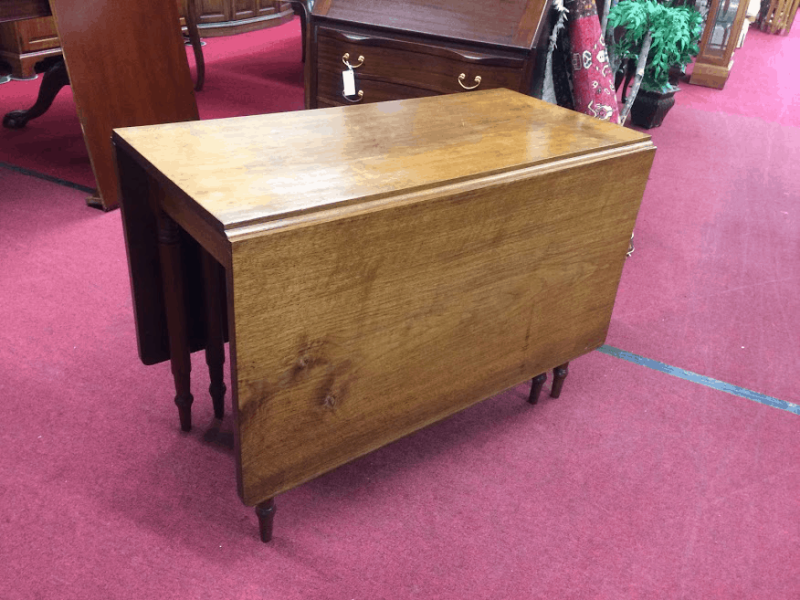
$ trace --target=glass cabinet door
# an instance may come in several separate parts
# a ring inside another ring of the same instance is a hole
[[[719,89],[723,88],[733,64],[732,56],[738,40],[746,13],[748,0],[701,0],[698,7],[701,11],[708,10],[704,31],[700,44],[700,51],[696,59],[693,73],[690,79],[690,83]]]

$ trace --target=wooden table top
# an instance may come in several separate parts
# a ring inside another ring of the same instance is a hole
[[[234,229],[424,189],[553,162],[648,141],[650,136],[540,101],[515,92],[499,89],[462,94],[348,107],[131,128],[115,129],[115,142],[136,153],[202,208],[216,228],[230,233]]]

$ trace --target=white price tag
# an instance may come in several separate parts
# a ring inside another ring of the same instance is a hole
[[[355,85],[354,71],[352,69],[348,69],[342,72],[343,82],[343,92],[345,96],[352,96],[356,94]]]

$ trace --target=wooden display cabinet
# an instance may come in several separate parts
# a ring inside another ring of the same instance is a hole
[[[747,0],[710,0],[708,14],[703,34],[700,43],[700,48],[689,83],[719,89],[723,89],[733,65],[733,54],[738,42],[747,11],[748,4]]]
[[[488,3],[475,0],[399,0],[389,3],[378,0],[317,0],[312,10],[308,43],[311,55],[306,67],[306,108],[313,108],[457,93],[477,89],[505,88],[534,96],[542,79],[548,0],[512,0],[502,3]],[[342,74],[352,66],[355,79],[355,92],[345,96]]]
[[[60,44],[52,16],[33,19],[0,23],[0,60],[10,64],[12,76],[20,79],[33,77],[35,73],[34,67],[36,63],[52,56],[56,56],[61,53]]]

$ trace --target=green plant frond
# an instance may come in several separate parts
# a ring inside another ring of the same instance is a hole
[[[622,0],[610,9],[608,19],[608,30],[612,32],[620,27],[625,31],[620,38],[612,43],[612,50],[617,56],[638,61],[645,35],[650,31],[651,37],[651,44],[641,86],[652,91],[669,89],[669,71],[672,66],[685,66],[699,51],[698,43],[703,29],[702,16],[693,6],[675,6],[672,2],[660,4],[654,0]]]

